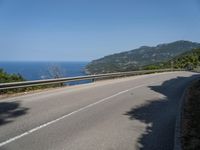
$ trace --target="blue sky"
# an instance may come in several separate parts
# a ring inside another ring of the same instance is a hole
[[[133,49],[145,45],[151,46],[162,43],[170,42],[178,40],[187,40],[200,42],[200,0],[0,0],[0,61],[25,61],[29,60],[46,61],[50,60],[55,61],[88,61],[110,54]]]

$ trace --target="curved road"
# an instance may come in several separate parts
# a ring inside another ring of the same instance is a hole
[[[145,150],[173,150],[174,130],[178,105],[185,88],[191,81],[200,75],[190,72],[169,72],[167,73],[162,73],[123,78],[104,81],[83,85],[62,88],[11,98],[0,100],[0,150],[134,150],[138,149]]]

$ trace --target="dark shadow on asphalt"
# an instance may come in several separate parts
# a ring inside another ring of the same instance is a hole
[[[22,107],[21,106],[20,102],[18,101],[14,101],[16,102],[0,102],[0,126],[5,125],[5,124],[13,122],[16,118],[26,114],[28,110],[28,108]]]
[[[128,115],[130,120],[138,120],[146,124],[147,124],[146,131],[141,136],[138,140],[138,146],[137,146],[139,150],[173,150],[174,140],[174,131],[175,127],[176,115],[178,110],[179,100],[180,100],[184,90],[188,83],[200,76],[198,75],[192,75],[194,76],[186,77],[178,77],[164,82],[160,85],[156,86],[149,86],[149,88],[155,92],[162,94],[165,98],[159,99],[150,100],[145,104],[141,106],[135,107],[128,111],[125,115]]]

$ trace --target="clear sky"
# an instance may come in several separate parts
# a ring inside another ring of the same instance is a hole
[[[18,60],[23,61],[31,60],[46,61],[50,60],[57,61],[87,61],[101,57],[105,55],[136,48],[140,46],[147,45],[151,46],[162,43],[171,42],[177,40],[187,40],[200,42],[200,0],[0,0],[0,61]]]

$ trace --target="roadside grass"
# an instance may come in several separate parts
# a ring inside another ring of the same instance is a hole
[[[29,87],[20,88],[10,89],[4,90],[0,90],[0,95],[10,95],[20,93],[24,93],[28,92],[41,90],[55,88],[66,86],[62,83],[54,83],[56,84],[42,85],[35,86]]]
[[[181,138],[183,150],[200,150],[200,79],[196,81],[195,81],[188,90],[186,101],[184,103],[183,115],[182,120],[182,140]]]

